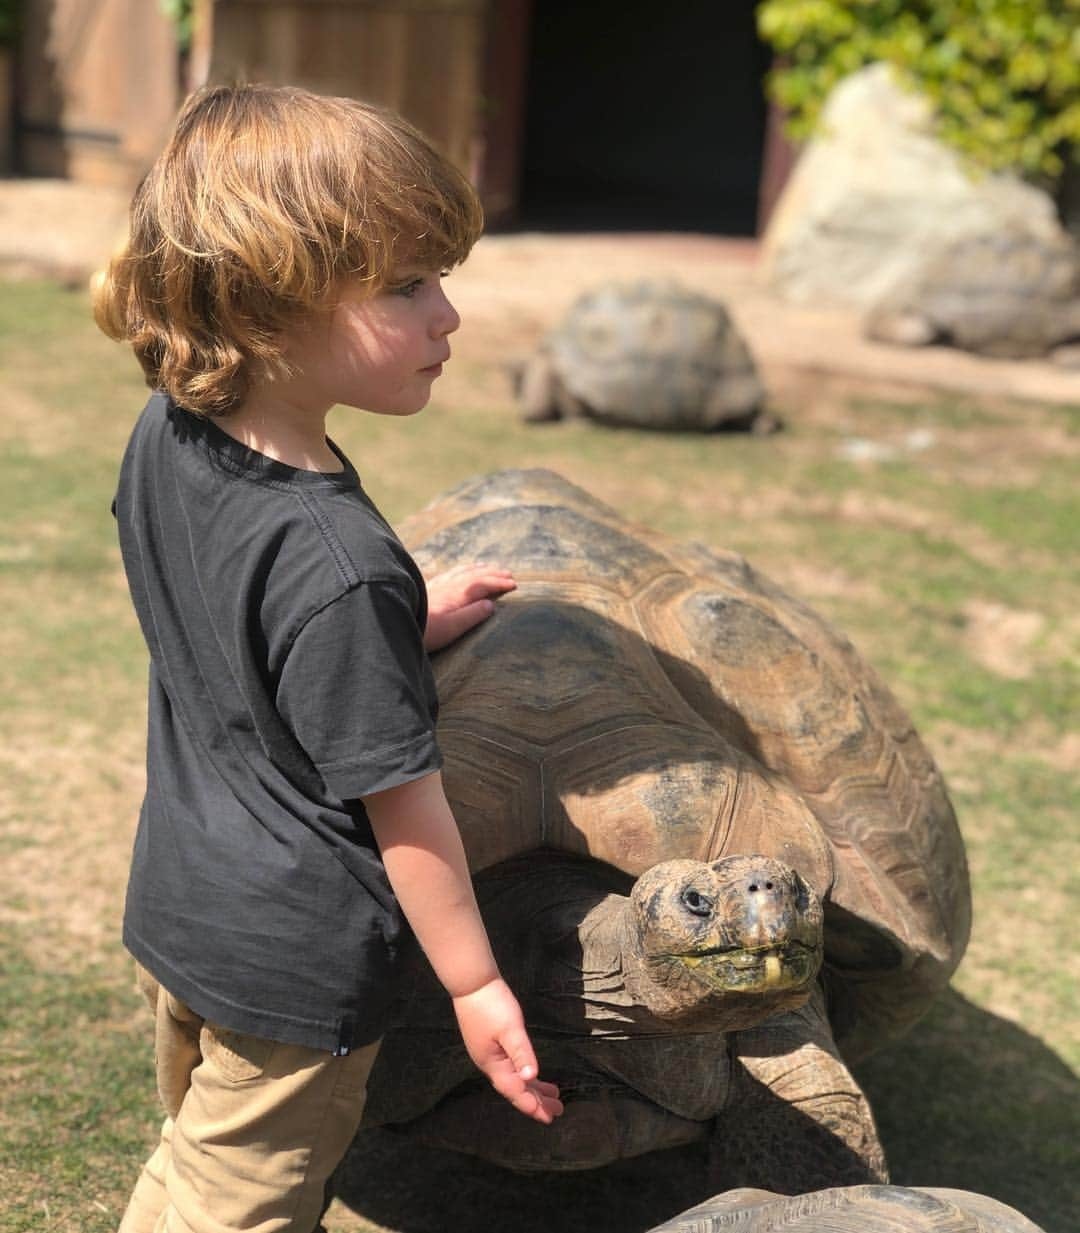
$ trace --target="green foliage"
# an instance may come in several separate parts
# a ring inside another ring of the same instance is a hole
[[[0,47],[10,46],[14,43],[20,23],[21,0],[0,0]]]
[[[178,43],[182,50],[186,50],[190,47],[192,36],[194,16],[194,0],[159,0],[160,6],[165,15],[174,22]]]
[[[778,62],[769,79],[770,94],[791,114],[791,135],[804,138],[813,131],[826,96],[837,82],[869,62],[888,62],[897,69],[902,80],[928,97],[934,107],[939,135],[976,164],[992,170],[1013,169],[1032,176],[1057,179],[1069,158],[1080,160],[1080,0],[764,0],[757,12],[760,36],[778,52]]]

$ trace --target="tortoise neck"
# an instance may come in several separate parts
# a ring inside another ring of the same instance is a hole
[[[582,993],[587,1019],[632,1034],[668,1033],[685,1025],[689,1031],[698,1029],[698,1016],[687,1010],[684,999],[652,978],[640,946],[632,902],[627,896],[611,894],[594,906],[583,918],[577,930],[581,955]],[[715,1026],[715,1009],[711,1015],[710,1026]]]

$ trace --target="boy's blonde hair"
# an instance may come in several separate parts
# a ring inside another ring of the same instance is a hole
[[[288,373],[281,349],[281,333],[331,304],[343,283],[361,279],[375,294],[401,269],[450,267],[464,260],[481,231],[482,213],[476,194],[463,175],[413,127],[394,113],[351,99],[323,97],[298,88],[263,85],[204,87],[185,102],[166,148],[133,196],[127,242],[94,283],[94,319],[109,337],[131,343],[151,386],[164,389],[185,408],[207,415],[223,415],[243,402],[253,377]]]

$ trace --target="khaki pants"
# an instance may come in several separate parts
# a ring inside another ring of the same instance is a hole
[[[304,1047],[277,1043],[213,1027],[160,987],[141,967],[138,980],[155,1013],[155,1056],[158,1090],[167,1115],[158,1146],[142,1171],[120,1226],[120,1233],[313,1233],[320,1223],[327,1181],[352,1140],[362,1115],[368,1077],[379,1045],[367,1046],[342,1057]]]

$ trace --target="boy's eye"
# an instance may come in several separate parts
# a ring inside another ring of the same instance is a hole
[[[391,286],[390,290],[392,294],[398,295],[408,298],[413,298],[419,289],[423,286],[424,280],[422,277],[416,277],[399,284]]]
[[[420,275],[397,282],[391,281],[387,288],[391,294],[400,295],[411,299],[424,285],[428,278],[434,278],[436,275],[433,273],[429,275]],[[451,269],[442,269],[437,272],[437,278],[447,278],[451,272]]]

